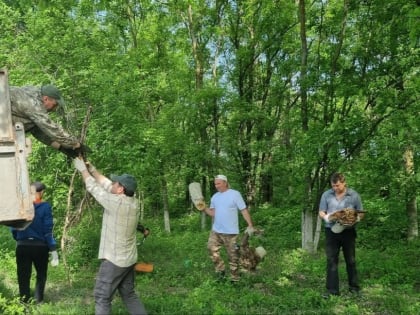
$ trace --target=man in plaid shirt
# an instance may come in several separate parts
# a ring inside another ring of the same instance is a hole
[[[81,174],[85,183],[87,191],[104,207],[99,253],[98,258],[102,260],[97,277],[94,291],[95,301],[95,314],[105,315],[111,313],[111,304],[114,293],[118,290],[130,314],[147,314],[144,306],[135,292],[135,273],[134,266],[137,260],[136,228],[138,223],[139,211],[137,200],[134,196],[137,185],[136,179],[132,175],[124,174],[119,176],[111,175],[111,180],[103,175],[90,163],[88,169],[82,158],[74,158],[74,166]]]

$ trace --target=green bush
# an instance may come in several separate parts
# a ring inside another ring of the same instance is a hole
[[[138,261],[152,263],[155,270],[151,273],[139,273],[136,277],[136,290],[150,313],[168,315],[201,314],[247,314],[251,315],[272,314],[415,314],[420,312],[419,298],[420,276],[418,272],[418,255],[419,241],[407,243],[400,234],[388,236],[384,231],[402,229],[405,220],[381,220],[379,214],[390,211],[380,203],[371,203],[365,222],[359,223],[358,232],[357,259],[362,288],[362,296],[357,298],[347,293],[347,279],[344,260],[340,255],[339,273],[342,296],[325,300],[321,298],[325,285],[325,257],[322,245],[324,237],[322,233],[318,253],[311,255],[300,249],[300,217],[298,208],[285,210],[266,207],[251,212],[256,225],[264,229],[264,236],[251,238],[253,246],[263,245],[268,252],[255,274],[244,274],[239,284],[234,286],[227,282],[217,282],[213,267],[207,252],[207,243],[210,223],[207,217],[207,230],[201,231],[200,213],[196,212],[171,220],[171,233],[164,232],[162,218],[144,220],[143,224],[151,229],[151,235],[140,245],[141,235],[139,234]],[[67,252],[70,269],[65,269],[62,264],[55,268],[50,268],[46,291],[46,304],[29,306],[30,314],[92,314],[94,310],[93,290],[98,264],[97,254],[101,223],[100,212],[91,211],[86,213],[79,225],[71,229],[70,235],[74,240]],[[9,284],[0,288],[3,297],[2,307],[19,310],[19,304],[12,302],[17,286],[14,262],[14,243],[7,229],[1,229],[0,240],[6,241],[6,251],[0,254],[0,273],[3,278],[1,282]],[[113,303],[113,314],[126,314],[126,309],[117,293]]]
[[[29,309],[30,311],[30,305],[25,305],[21,303],[20,304],[19,298],[10,299],[6,298],[0,293],[0,313],[4,315],[21,315],[26,314]]]

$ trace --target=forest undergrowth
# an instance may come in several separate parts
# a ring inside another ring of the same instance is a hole
[[[260,208],[252,213],[256,225],[264,230],[263,236],[250,238],[251,246],[264,246],[268,253],[255,274],[243,274],[239,284],[233,285],[228,282],[218,282],[214,274],[212,265],[207,255],[206,244],[209,232],[200,229],[200,214],[195,211],[171,220],[171,234],[163,231],[161,218],[145,220],[144,224],[153,232],[142,245],[139,239],[139,261],[154,264],[153,272],[136,274],[136,289],[150,314],[190,315],[304,314],[420,314],[420,285],[419,240],[407,242],[404,237],[404,222],[393,221],[381,211],[372,209],[364,221],[360,222],[358,228],[357,262],[362,286],[362,294],[356,297],[348,293],[344,259],[340,255],[340,282],[341,296],[326,300],[322,298],[325,282],[325,262],[323,234],[316,254],[308,254],[300,249],[300,209],[288,209]],[[50,267],[44,303],[40,305],[21,305],[16,297],[18,292],[16,277],[14,251],[15,244],[7,227],[0,227],[0,237],[3,247],[0,258],[0,309],[2,314],[64,314],[94,314],[93,286],[99,262],[96,257],[99,238],[100,217],[85,216],[80,225],[73,230],[73,240],[66,254],[67,266],[62,263],[56,268]],[[128,314],[118,294],[113,301],[113,314]]]

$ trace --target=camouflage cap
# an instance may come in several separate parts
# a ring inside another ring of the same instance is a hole
[[[41,87],[41,95],[50,97],[56,100],[58,105],[62,106],[65,104],[60,91],[58,88],[53,85],[45,85]]]
[[[137,183],[135,178],[134,177],[134,176],[127,174],[123,174],[119,176],[117,175],[112,175],[110,176],[112,181],[120,183],[125,189],[131,192],[135,192],[137,188]]]

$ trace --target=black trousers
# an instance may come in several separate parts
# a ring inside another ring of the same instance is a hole
[[[330,228],[325,228],[326,238],[326,245],[327,267],[326,287],[329,293],[337,295],[339,294],[339,279],[338,266],[340,249],[342,248],[345,261],[349,287],[349,291],[357,292],[360,290],[356,265],[355,247],[356,237],[356,228],[346,229],[342,232],[337,234],[332,232]]]
[[[28,302],[31,296],[30,293],[30,284],[32,269],[32,264],[35,268],[36,272],[36,280],[34,298],[38,304],[44,300],[44,292],[47,278],[47,274],[49,254],[49,249],[47,245],[20,245],[18,244],[16,248],[16,255],[17,273],[20,297],[24,302]]]

